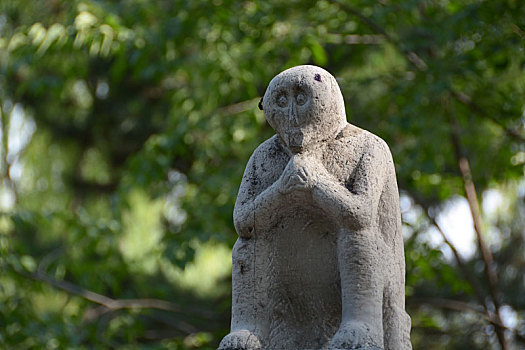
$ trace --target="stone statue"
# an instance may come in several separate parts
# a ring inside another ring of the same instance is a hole
[[[259,349],[410,349],[410,319],[404,308],[405,267],[398,192],[393,161],[388,147],[382,139],[366,131],[347,123],[343,98],[336,80],[330,73],[316,66],[298,66],[282,72],[271,81],[262,100],[262,105],[267,121],[277,133],[258,147],[250,158],[243,177],[234,211],[234,223],[239,236],[233,251],[233,294],[231,332],[221,342],[219,350],[240,349],[252,350]]]

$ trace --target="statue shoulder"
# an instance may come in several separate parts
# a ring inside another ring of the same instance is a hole
[[[289,157],[276,134],[262,143],[256,148],[251,157],[247,166],[247,171],[253,172],[253,175],[258,176],[267,176],[272,173],[281,171],[281,173],[289,159]]]
[[[277,135],[274,135],[259,145],[255,150],[252,155],[252,160],[256,163],[265,162],[273,160],[277,158],[281,158],[287,155],[282,144]]]
[[[392,169],[394,166],[392,155],[389,147],[383,139],[367,130],[358,127],[351,124],[348,124],[340,133],[338,136],[339,141],[343,143],[348,154],[352,154],[356,157],[361,158],[365,156],[373,163],[377,165],[384,164],[388,168]]]
[[[377,153],[385,154],[391,157],[391,153],[389,148],[387,144],[383,139],[369,131],[348,123],[344,129],[340,132],[337,138],[341,140],[345,140],[349,142],[356,142],[364,152]]]

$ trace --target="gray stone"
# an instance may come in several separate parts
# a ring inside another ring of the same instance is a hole
[[[393,161],[388,147],[383,140],[369,132],[347,123],[343,98],[335,78],[325,70],[314,66],[298,66],[282,72],[270,82],[262,102],[263,109],[268,122],[276,130],[276,135],[261,144],[252,155],[245,170],[234,211],[234,223],[239,236],[233,251],[233,292],[231,333],[224,338],[218,349],[410,349],[410,319],[404,308],[405,267],[398,192]]]

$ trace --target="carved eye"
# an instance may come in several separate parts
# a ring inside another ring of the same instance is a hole
[[[288,98],[284,95],[279,95],[281,96],[277,97],[277,101],[276,101],[278,106],[283,107],[287,106],[288,102]]]
[[[303,93],[299,93],[296,97],[297,104],[300,105],[304,105],[306,102],[306,97]]]

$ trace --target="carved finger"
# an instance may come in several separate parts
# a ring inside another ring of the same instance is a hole
[[[293,178],[290,176],[288,176],[281,179],[281,185],[279,189],[280,192],[283,193],[288,193],[291,189],[293,182]]]
[[[304,168],[301,168],[299,169],[297,174],[300,179],[306,182],[308,178],[308,174]]]

